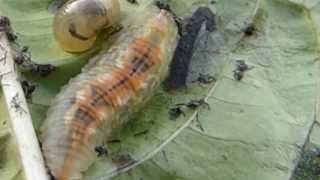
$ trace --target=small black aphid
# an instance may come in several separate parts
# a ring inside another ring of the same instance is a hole
[[[191,109],[196,109],[203,105],[206,105],[208,109],[210,109],[210,105],[206,102],[204,98],[200,98],[202,99],[192,100],[187,103],[180,103],[175,105],[180,106],[185,106]]]
[[[52,180],[57,180],[53,175],[51,171],[49,169],[47,172],[49,176],[49,179]],[[48,167],[47,168],[48,170]]]
[[[238,81],[241,81],[244,76],[244,72],[250,69],[248,65],[246,64],[244,60],[236,60],[236,68],[233,72],[234,79]]]
[[[9,18],[5,16],[0,16],[0,32],[6,32],[11,31],[11,24]]]
[[[31,53],[27,50],[29,50],[29,47],[27,46],[23,46],[20,51],[18,51],[14,58],[15,63],[19,65],[22,64],[27,61],[31,61]]]
[[[108,154],[108,152],[107,148],[102,145],[98,146],[96,146],[95,149],[96,152],[98,157],[105,156],[109,155]]]
[[[216,4],[216,2],[217,1],[213,0],[209,2],[212,4]]]
[[[181,116],[181,115],[185,116],[185,112],[183,111],[182,107],[178,106],[176,107],[170,108],[169,111],[169,119],[171,120],[175,120]]]
[[[155,4],[159,9],[163,9],[168,11],[171,12],[172,12],[172,11],[169,4],[167,3],[162,2],[158,1],[156,1]]]
[[[233,76],[235,80],[240,81],[241,81],[244,75],[244,73],[239,70],[234,70],[233,72]]]
[[[0,16],[0,32],[5,32],[9,41],[12,42],[13,42],[17,39],[17,35],[12,31],[11,23],[9,18],[5,16]]]
[[[17,40],[18,36],[13,32],[6,32],[7,37],[10,42],[13,42]]]
[[[136,0],[127,0],[129,3],[134,4],[138,4],[138,1]]]
[[[26,98],[29,99],[31,98],[32,94],[36,88],[36,86],[30,82],[26,80],[21,80],[23,81],[20,81],[22,88],[24,92]]]
[[[184,108],[195,109],[199,108],[201,106],[206,105],[208,109],[210,109],[210,105],[206,102],[204,98],[200,98],[202,99],[192,100],[188,101],[190,102],[185,103],[181,103],[175,104],[175,107],[171,108],[170,107],[169,113],[169,117],[171,120],[175,120],[176,119],[182,115],[186,116],[185,115]]]
[[[178,33],[181,37],[185,32],[188,19],[182,19],[177,16],[171,8],[169,4],[167,3],[162,2],[158,1],[155,2],[155,7],[156,5],[159,9],[163,9],[166,10],[171,13],[178,28]]]
[[[50,74],[52,72],[56,70],[56,66],[55,66],[51,64],[40,64],[34,63],[33,67],[31,71],[32,72],[35,74],[37,74],[41,76],[46,76]]]
[[[237,69],[241,71],[245,71],[249,69],[249,67],[245,62],[244,60],[236,60]]]
[[[254,27],[254,23],[253,25],[252,23],[248,25],[243,31],[246,36],[252,36],[256,30],[255,25]]]
[[[52,71],[56,70],[56,67],[50,64],[40,64],[34,63],[31,59],[31,54],[29,51],[29,50],[28,46],[23,46],[20,51],[18,51],[14,58],[15,63],[19,65],[21,65],[22,68],[29,70],[31,70],[32,73],[37,74],[41,76],[45,76],[49,75]]]
[[[204,74],[200,73],[198,78],[194,81],[192,82],[198,82],[204,84],[210,84],[216,81],[216,78],[213,76],[209,74]]]

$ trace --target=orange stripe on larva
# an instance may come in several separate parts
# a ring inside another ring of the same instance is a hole
[[[105,84],[111,84],[112,81],[108,79],[106,80],[104,80],[103,83],[99,82],[92,82],[91,87],[91,89],[95,90],[98,95],[103,98],[104,102],[106,105],[110,105],[111,108],[115,108],[115,105],[113,101],[110,97],[110,93],[112,93],[107,91],[109,90],[102,85]],[[93,99],[91,102],[93,103]]]
[[[63,173],[62,171],[61,176],[59,176],[58,180],[67,180],[69,176],[71,168],[72,168],[72,164],[75,157],[75,154],[77,150],[78,144],[79,146],[80,141],[78,141],[72,140],[70,147],[68,151],[68,155],[66,156],[66,160],[64,162],[63,169]]]
[[[84,135],[86,132],[86,125],[80,121],[73,121],[71,126],[72,126],[73,131]]]

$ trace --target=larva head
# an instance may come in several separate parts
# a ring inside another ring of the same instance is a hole
[[[120,6],[118,0],[72,0],[67,3],[56,13],[53,24],[53,29],[55,38],[59,44],[65,51],[72,52],[81,52],[86,50],[90,48],[94,43],[96,39],[97,33],[102,29],[113,25],[119,21],[120,15]]]
[[[172,24],[174,24],[174,20],[171,13],[166,10],[162,9],[159,14],[154,18],[156,19],[152,21],[153,25],[153,29],[161,33],[161,34],[166,33],[167,30],[168,32],[168,27],[171,27]]]

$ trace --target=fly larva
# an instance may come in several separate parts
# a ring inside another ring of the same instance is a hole
[[[91,59],[90,63],[83,68],[82,73],[70,81],[68,85],[60,92],[53,102],[48,112],[47,117],[42,127],[42,133],[43,151],[47,164],[53,175],[60,180],[75,179],[80,179],[83,171],[87,170],[96,158],[95,147],[112,138],[110,134],[120,128],[128,121],[128,117],[139,110],[142,106],[153,94],[167,75],[169,66],[176,46],[178,37],[176,25],[170,13],[165,10],[152,9],[148,7],[146,15],[139,25],[133,25],[128,27],[109,50],[105,53],[102,53]]]
[[[103,29],[111,26],[118,22],[120,17],[120,6],[118,0],[71,0],[61,7],[54,17],[53,30],[55,38],[60,45],[65,51],[72,52],[79,52],[84,51],[90,48],[94,43],[96,39],[98,32]]]

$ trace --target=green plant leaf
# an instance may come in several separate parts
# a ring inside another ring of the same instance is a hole
[[[199,116],[204,131],[200,131],[196,126],[191,126],[182,133],[151,160],[127,174],[124,174],[115,179],[137,179],[141,178],[146,179],[233,179],[239,180],[256,179],[290,179],[300,157],[301,150],[310,137],[312,142],[319,141],[319,137],[315,136],[316,130],[309,137],[310,129],[318,118],[318,67],[319,48],[318,43],[319,22],[317,22],[319,15],[318,7],[319,1],[308,1],[309,6],[302,6],[304,3],[299,4],[284,0],[266,0],[262,2],[256,21],[259,29],[255,36],[243,40],[236,49],[231,52],[228,59],[229,63],[224,69],[223,74],[217,82],[216,89],[208,99],[213,111],[203,111]],[[232,79],[233,59],[243,59],[255,68],[247,72],[242,82],[236,82]],[[315,178],[319,178],[318,174]]]
[[[190,83],[187,90],[167,92],[160,89],[142,112],[134,118],[130,122],[119,134],[120,143],[109,143],[112,152],[111,157],[99,158],[96,162],[85,174],[85,179],[91,180],[99,178],[103,179],[117,174],[119,170],[111,160],[113,155],[130,154],[136,163],[124,171],[133,168],[128,174],[122,174],[114,179],[258,179],[288,179],[292,173],[316,117],[318,97],[317,91],[318,79],[318,34],[319,24],[316,20],[319,14],[317,1],[304,2],[289,0],[220,0],[216,1],[202,0],[191,0],[185,1],[167,0],[178,16],[188,17],[198,6],[208,6],[217,14],[218,30],[210,34],[204,31],[199,35],[188,80],[192,82],[202,71],[213,75],[218,78],[216,84],[204,85]],[[53,39],[51,26],[53,15],[47,11],[49,0],[0,0],[0,15],[9,16],[22,44],[29,45],[34,60],[43,63],[53,63],[59,67],[57,71],[44,79],[24,72],[25,77],[37,83],[38,87],[29,105],[37,132],[51,100],[63,85],[67,84],[69,79],[79,73],[82,66],[100,49],[109,47],[111,43],[103,38],[97,47],[85,53],[76,55],[63,52]],[[21,178],[20,164],[14,153],[14,141],[10,134],[7,126],[0,128],[0,151],[8,152],[0,156],[0,179],[8,179]],[[211,109],[200,108],[199,120],[195,119],[197,111],[187,111],[185,117],[181,117],[175,121],[170,121],[168,115],[169,108],[177,103],[187,102],[191,99],[198,99],[206,96]],[[125,28],[126,19],[134,14],[135,10],[151,1],[141,0],[138,5],[131,5],[124,0],[120,0],[122,7],[122,18]],[[245,73],[243,80],[235,81],[233,75],[235,60],[244,60],[253,68]],[[253,21],[258,30],[251,37],[244,37],[243,29]],[[1,117],[7,117],[4,104],[0,109]],[[7,122],[9,118],[2,118],[0,122]]]

